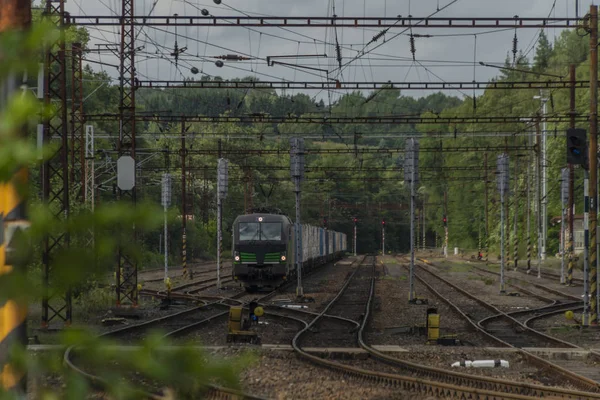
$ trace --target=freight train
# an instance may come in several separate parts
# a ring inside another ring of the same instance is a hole
[[[296,269],[294,252],[295,238],[294,225],[290,218],[284,215],[271,213],[254,213],[240,216],[235,219],[233,226],[233,241],[232,250],[233,262],[232,275],[235,280],[242,282],[248,291],[274,288],[282,283],[295,277]],[[347,239],[346,234],[308,225],[302,224],[302,245],[303,261],[302,272],[304,273],[317,266],[340,258],[347,249]]]

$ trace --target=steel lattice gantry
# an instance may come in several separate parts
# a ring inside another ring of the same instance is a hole
[[[85,133],[83,109],[83,80],[82,57],[82,48],[81,43],[72,43],[71,48],[71,64],[72,68],[71,73],[71,89],[72,99],[70,124],[71,122],[70,171],[70,182],[72,189],[76,189],[76,198],[85,202],[85,159],[84,155],[85,139],[84,135]]]
[[[521,124],[532,123],[535,119],[531,115],[515,116],[468,116],[446,117],[439,116],[429,117],[424,117],[408,115],[365,117],[310,116],[297,116],[293,115],[283,116],[273,116],[265,114],[249,114],[241,117],[221,116],[175,115],[166,114],[162,115],[143,114],[133,116],[135,121],[171,123],[180,123],[184,121],[188,123],[211,123],[215,124],[224,123],[271,123],[275,124],[284,123],[309,124],[394,124],[399,125],[420,124]],[[86,115],[86,121],[101,121],[120,120],[121,114],[92,114]],[[570,122],[569,114],[557,114],[541,116],[538,120],[550,123]],[[588,122],[588,115],[578,115],[575,119],[579,122]]]
[[[375,28],[419,29],[428,28],[487,28],[498,29],[505,28],[512,29],[573,28],[581,21],[576,18],[546,18],[532,17],[522,18],[518,16],[511,18],[477,17],[420,17],[357,17],[347,16],[343,17],[267,16],[155,16],[124,14],[125,18],[131,18],[132,26],[164,26],[251,27],[275,28],[280,27],[296,27]],[[70,24],[85,26],[120,26],[123,20],[117,15],[70,15],[66,21]]]
[[[121,35],[120,52],[121,56],[119,69],[120,75],[120,96],[119,111],[120,133],[117,150],[120,157],[129,156],[135,160],[135,137],[136,129],[135,106],[135,45],[134,14],[134,0],[122,0],[122,15],[120,19]],[[116,306],[127,305],[137,306],[138,301],[137,280],[137,261],[125,249],[121,242],[118,249],[116,276]],[[118,189],[118,200],[126,200],[136,204],[136,190],[135,186],[129,190]],[[119,233],[122,235],[131,235],[130,239],[121,236],[121,240],[135,241],[135,229],[133,225],[129,231]]]
[[[42,184],[43,198],[53,216],[57,219],[57,229],[49,233],[44,240],[42,254],[44,292],[42,302],[42,327],[47,328],[55,318],[62,320],[67,325],[71,324],[72,314],[71,294],[69,290],[62,292],[57,289],[53,281],[55,277],[53,271],[55,267],[54,261],[57,254],[69,246],[70,239],[68,233],[60,225],[69,215],[69,200],[67,122],[66,63],[64,25],[64,0],[46,0],[45,16],[61,29],[58,41],[52,43],[46,52],[44,70],[44,101],[46,106],[53,105],[53,114],[44,122],[43,139],[45,144],[52,142],[54,151],[43,164],[42,173]]]
[[[140,80],[136,82],[136,86],[142,88],[162,88],[183,89],[188,88],[211,89],[263,89],[326,90],[475,90],[494,89],[498,90],[515,89],[568,89],[574,84],[568,80],[524,81],[487,81],[477,82],[473,81],[437,82],[394,82],[390,81],[374,82],[345,82],[336,80],[322,81],[230,81],[203,81],[185,80],[181,81],[153,80]],[[575,88],[589,88],[589,81],[575,81]]]

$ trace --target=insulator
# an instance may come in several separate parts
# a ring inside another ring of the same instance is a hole
[[[379,33],[372,38],[372,42],[375,42],[385,35],[386,31],[387,33],[387,28],[386,30],[384,30]]]
[[[414,37],[411,33],[410,40],[410,44],[411,52],[413,57],[413,61],[416,61],[415,52],[416,54],[415,41]]]

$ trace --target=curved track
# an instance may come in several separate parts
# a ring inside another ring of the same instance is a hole
[[[305,352],[300,344],[304,335],[322,318],[334,307],[339,300],[344,298],[344,292],[357,284],[352,284],[353,279],[357,277],[358,267],[345,283],[333,300],[309,323],[304,322],[305,328],[298,333],[292,342],[293,349],[303,358],[313,363],[326,368],[338,371],[354,379],[377,382],[406,391],[437,398],[501,399],[528,399],[532,397],[574,398],[583,399],[591,398],[600,399],[600,394],[582,392],[509,381],[498,379],[474,376],[421,365],[397,359],[386,355],[369,346],[365,341],[363,335],[369,317],[375,289],[375,280],[373,275],[369,281],[369,295],[356,338],[361,347],[368,351],[373,358],[407,371],[411,375],[403,375],[372,371],[338,363]]]
[[[447,297],[437,291],[425,280],[415,274],[418,279],[433,292],[437,294],[441,299],[456,310],[474,326],[479,331],[501,344],[506,346],[517,347],[522,344],[521,339],[515,342],[514,333],[514,328],[512,334],[508,333],[505,328],[498,331],[493,330],[488,330],[485,323],[491,320],[512,320],[515,326],[527,333],[528,338],[533,337],[548,339],[549,342],[554,342],[558,345],[562,343],[561,347],[567,347],[577,349],[581,349],[573,344],[544,334],[517,320],[511,315],[506,314],[482,300],[477,298],[451,282],[438,276],[433,272],[419,265],[420,271],[425,271],[431,276],[433,276],[443,282],[443,286],[451,287],[462,295],[478,302],[483,306],[488,308],[497,310],[497,314],[478,320],[473,318],[465,313]],[[576,387],[588,391],[596,392],[600,391],[600,383],[588,377],[574,372],[557,364],[542,358],[520,348],[519,352],[528,360],[534,364],[553,372],[567,380]],[[530,312],[535,312],[540,310],[527,310]],[[551,310],[551,312],[560,312],[555,310]],[[514,341],[514,345],[509,342]],[[527,347],[536,347],[528,345]]]

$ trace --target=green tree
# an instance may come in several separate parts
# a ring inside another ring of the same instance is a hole
[[[539,71],[544,71],[548,68],[550,60],[552,53],[552,46],[543,30],[541,30],[539,35],[538,42],[534,59],[534,70]]]

